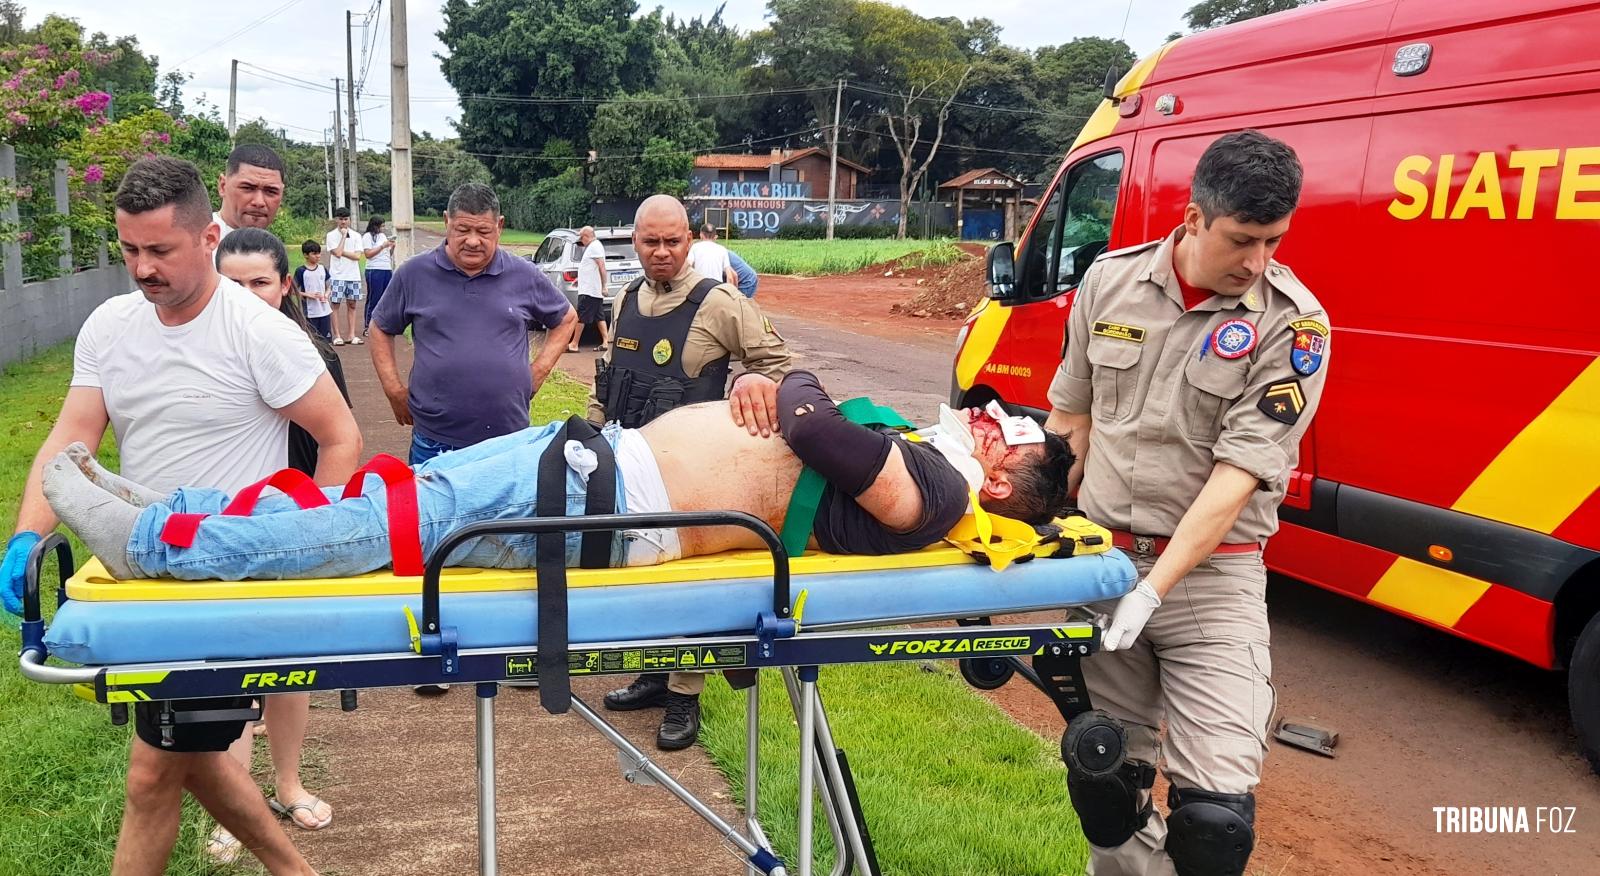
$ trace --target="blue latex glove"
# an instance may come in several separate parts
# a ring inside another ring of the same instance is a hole
[[[0,562],[0,600],[9,613],[20,616],[23,611],[22,597],[25,579],[27,560],[31,551],[41,540],[41,536],[29,530],[13,535],[8,542],[3,562]]]

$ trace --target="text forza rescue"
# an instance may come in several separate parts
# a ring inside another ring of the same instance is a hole
[[[1524,806],[1434,806],[1435,828],[1437,833],[1576,833],[1574,826],[1576,806],[1534,806],[1531,819],[1529,808]]]

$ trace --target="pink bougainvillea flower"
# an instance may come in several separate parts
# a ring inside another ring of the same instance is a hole
[[[165,132],[161,132],[157,134],[157,139],[164,144],[169,144],[171,140],[171,136]]]
[[[104,170],[99,164],[89,164],[84,171],[83,178],[85,183],[98,183],[102,181],[104,177]]]
[[[28,115],[18,111],[13,110],[7,114],[6,118],[13,124],[20,127],[28,124],[30,120]]]
[[[99,91],[85,92],[74,99],[74,103],[85,116],[101,113],[110,103],[111,97],[108,93]]]

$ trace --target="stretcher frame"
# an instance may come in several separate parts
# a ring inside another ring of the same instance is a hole
[[[758,614],[752,633],[572,644],[566,649],[569,675],[623,675],[679,669],[681,655],[716,655],[719,670],[780,669],[800,731],[797,873],[811,876],[814,866],[813,800],[820,797],[836,854],[831,876],[876,876],[877,863],[845,754],[836,746],[817,685],[820,666],[927,659],[954,652],[972,655],[961,660],[1018,666],[1068,713],[1078,661],[1100,649],[1100,630],[1088,621],[997,626],[969,615],[908,615],[802,628],[792,614],[788,557],[776,533],[763,520],[738,512],[664,512],[486,521],[461,527],[448,535],[429,558],[423,578],[423,614],[412,652],[73,667],[48,666],[39,586],[44,562],[54,551],[60,575],[59,605],[67,600],[65,582],[75,572],[70,546],[56,533],[32,548],[26,571],[20,664],[22,675],[39,683],[70,684],[81,698],[111,706],[113,723],[125,723],[128,703],[163,702],[162,725],[197,720],[238,720],[251,712],[173,713],[169,701],[259,694],[339,690],[343,709],[353,710],[357,689],[451,683],[475,685],[479,871],[482,876],[498,876],[496,845],[495,697],[501,684],[538,681],[538,647],[456,649],[455,630],[440,619],[439,584],[446,557],[463,542],[487,535],[562,533],[644,528],[740,526],[760,535],[773,559],[773,607]],[[758,817],[760,677],[752,670],[746,692],[745,824],[742,831],[722,819],[578,697],[571,697],[572,710],[617,749],[623,778],[634,784],[660,784],[711,826],[744,857],[749,875],[787,876],[789,869],[772,851]],[[1053,694],[1020,661],[1029,655],[1065,680]],[[1060,610],[1070,605],[1005,606],[1006,613]],[[909,625],[958,620],[957,627],[913,628]]]

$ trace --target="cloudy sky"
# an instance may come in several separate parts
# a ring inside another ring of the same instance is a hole
[[[242,6],[216,0],[30,0],[28,23],[32,24],[49,11],[78,19],[89,31],[137,35],[144,50],[159,56],[161,73],[176,67],[194,75],[185,93],[191,101],[203,97],[226,114],[231,59],[241,60],[237,111],[241,122],[260,117],[301,141],[320,141],[333,116],[332,79],[345,77],[344,24],[346,10],[354,11],[358,24],[377,1],[379,10],[366,34],[369,46],[365,93],[360,99],[360,136],[366,149],[387,146],[389,131],[389,0],[263,0]],[[1166,35],[1182,28],[1181,14],[1196,0],[987,0],[979,5],[966,0],[906,0],[901,4],[922,15],[970,18],[979,12],[1000,24],[1005,42],[1024,47],[1061,43],[1080,36],[1124,37],[1137,54],[1143,56],[1161,45]],[[408,4],[413,129],[448,136],[461,110],[433,55],[445,51],[435,35],[444,26],[439,2],[413,0]],[[746,31],[764,27],[765,0],[727,0],[724,20]],[[681,18],[710,15],[717,7],[717,0],[668,0],[662,7]],[[362,81],[362,29],[355,31],[357,82]],[[326,84],[319,92],[307,83]]]

